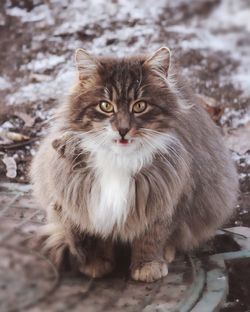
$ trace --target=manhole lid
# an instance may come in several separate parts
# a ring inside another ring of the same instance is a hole
[[[145,312],[158,311],[176,311],[180,312],[189,311],[199,312],[212,311],[222,303],[227,291],[227,278],[224,272],[224,262],[214,261],[206,271],[198,259],[180,257],[170,265],[168,277],[151,284],[134,282],[126,276],[119,274],[104,279],[96,280],[89,279],[83,276],[73,277],[64,277],[59,281],[57,272],[53,265],[43,256],[28,249],[26,242],[28,237],[32,236],[34,232],[45,220],[44,213],[38,209],[32,199],[30,192],[30,186],[6,183],[0,185],[0,289],[0,310],[4,312],[15,311],[32,311],[36,312],[43,311],[83,311],[87,312],[108,311],[141,311]],[[207,303],[206,310],[196,309],[204,298]]]

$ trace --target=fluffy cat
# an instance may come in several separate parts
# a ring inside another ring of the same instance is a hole
[[[180,76],[173,72],[169,49],[163,47],[150,56],[137,56],[120,59],[109,57],[95,57],[80,48],[76,52],[76,62],[78,73],[78,79],[66,102],[60,105],[53,121],[49,134],[42,143],[32,165],[31,174],[35,195],[40,203],[47,211],[48,224],[42,229],[44,249],[49,253],[54,262],[61,264],[66,251],[76,260],[80,271],[92,277],[101,277],[111,272],[115,267],[114,244],[118,242],[130,243],[131,251],[131,277],[136,280],[151,282],[167,275],[168,265],[174,258],[176,250],[185,251],[191,250],[214,235],[215,231],[231,216],[237,199],[238,181],[235,168],[216,126],[199,104],[195,96]]]

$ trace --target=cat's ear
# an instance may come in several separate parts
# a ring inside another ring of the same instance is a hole
[[[92,76],[96,73],[98,65],[98,61],[96,59],[83,49],[77,49],[75,53],[75,61],[76,65],[79,75],[79,79],[82,80],[88,78]]]
[[[169,76],[168,75],[170,64],[171,55],[170,51],[167,47],[163,47],[159,49],[152,55],[143,63],[150,67],[157,72],[161,73],[159,74],[164,74],[165,77]]]

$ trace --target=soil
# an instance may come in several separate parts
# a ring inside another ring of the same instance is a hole
[[[27,136],[28,140],[12,141],[0,140],[0,180],[22,183],[29,183],[28,173],[30,162],[37,149],[40,140],[46,133],[48,121],[57,105],[67,93],[73,73],[73,56],[75,48],[82,47],[96,54],[111,54],[119,56],[136,53],[149,53],[166,44],[172,50],[173,58],[193,87],[194,92],[205,98],[207,102],[206,108],[216,123],[220,126],[238,169],[240,185],[239,199],[235,216],[227,226],[250,226],[250,143],[246,139],[246,133],[249,133],[250,113],[250,58],[249,54],[250,42],[250,5],[248,0],[194,0],[162,1],[134,1],[114,0],[109,3],[103,1],[57,0],[2,0],[0,6],[0,130],[20,133]],[[227,305],[222,311],[250,311],[249,260],[228,264],[230,288]],[[7,177],[7,168],[3,158],[7,156],[12,158],[17,166],[16,175],[12,178]],[[215,252],[230,251],[234,246],[222,241],[213,247]]]

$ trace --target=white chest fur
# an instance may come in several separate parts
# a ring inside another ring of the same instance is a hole
[[[110,138],[110,143],[106,146],[101,146],[94,141],[88,139],[83,142],[83,150],[88,150],[91,154],[91,160],[90,164],[95,172],[95,180],[92,186],[91,192],[88,199],[88,211],[91,230],[104,236],[108,236],[112,231],[115,226],[121,227],[128,215],[135,202],[135,189],[133,176],[145,166],[150,164],[153,160],[153,156],[157,151],[166,152],[166,148],[167,144],[170,139],[166,134],[159,134],[154,136],[150,144],[139,139],[134,142],[131,146],[125,147],[117,146],[112,143],[112,134]]]
[[[89,217],[94,231],[104,236],[106,236],[111,233],[115,225],[120,226],[125,222],[131,206],[131,201],[134,200],[134,196],[133,181],[131,169],[126,163],[118,163],[112,158],[102,155],[102,152],[97,154],[95,166],[96,178],[90,195],[89,206]]]

